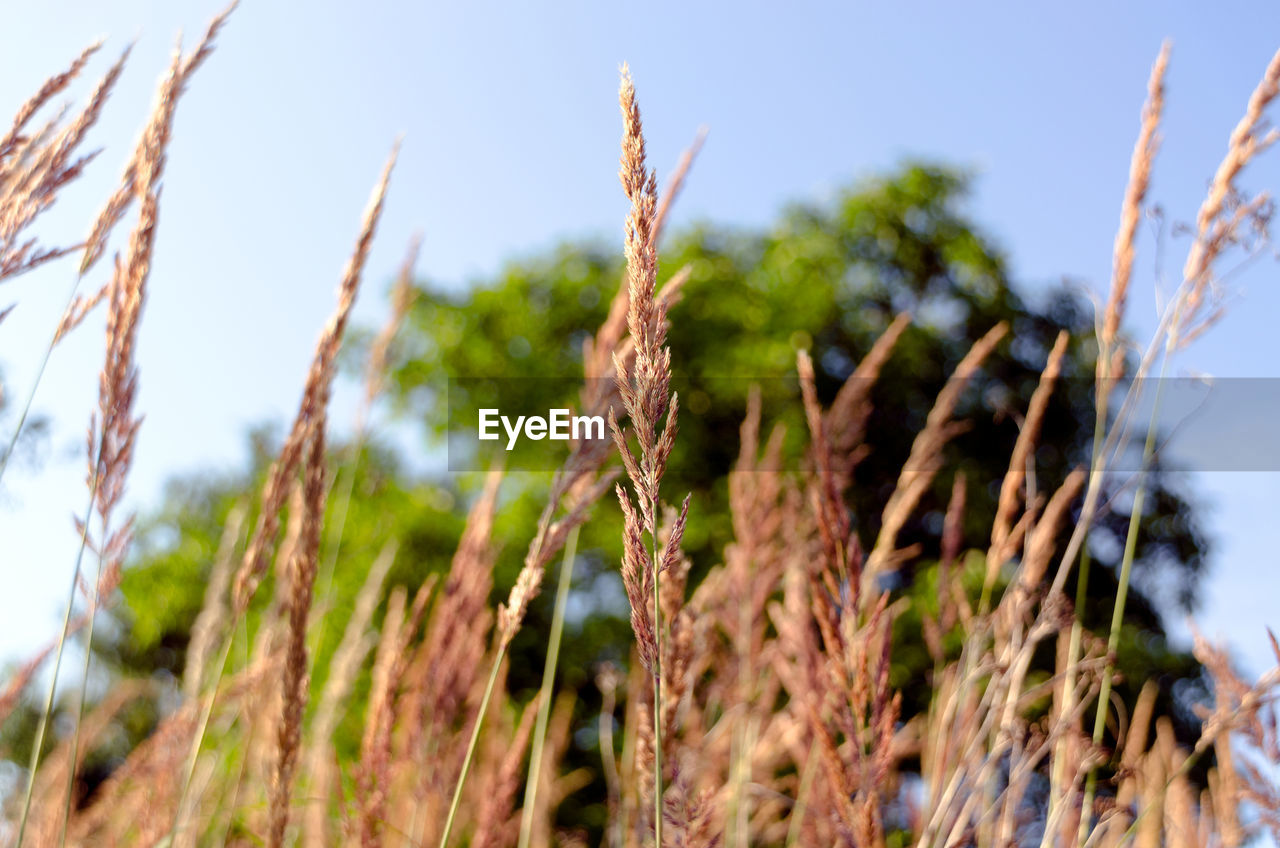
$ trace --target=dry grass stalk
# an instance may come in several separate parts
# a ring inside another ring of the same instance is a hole
[[[1033,602],[1044,594],[1042,583],[1056,549],[1057,538],[1071,508],[1075,506],[1086,479],[1083,469],[1075,469],[1054,493],[1028,536],[1022,561],[1011,587],[1002,598],[999,606],[1000,626],[1006,631],[1024,621],[1029,628]]]
[[[11,156],[16,147],[30,140],[21,134],[34,115],[65,89],[77,78],[87,65],[89,61],[101,48],[103,42],[98,42],[86,48],[72,63],[67,70],[49,77],[36,92],[19,109],[14,118],[11,128],[0,142],[0,159]]]
[[[140,204],[139,221],[132,232],[123,263],[118,261],[106,294],[108,303],[106,359],[99,379],[98,415],[90,428],[90,478],[104,535],[101,550],[120,548],[119,541],[106,536],[112,511],[121,497],[140,420],[132,412],[137,380],[134,350],[150,272],[161,184],[176,106],[190,76],[212,51],[213,41],[231,9],[214,20],[204,38],[188,57],[177,49],[132,166],[135,176],[118,190]],[[122,67],[124,56],[98,90],[103,100]]]
[[[197,726],[198,709],[191,703],[170,715],[130,756],[126,763],[114,772],[99,792],[96,800],[72,827],[72,834],[81,838],[88,844],[126,844],[133,839],[158,838],[167,824],[164,813],[175,801],[172,774],[180,765],[191,735]]]
[[[507,649],[520,627],[530,602],[539,593],[547,565],[564,546],[571,532],[585,521],[591,508],[614,480],[616,472],[598,473],[608,454],[608,442],[601,440],[584,440],[574,445],[567,460],[554,474],[549,495],[521,569],[505,603],[500,605],[497,612],[496,641],[490,676],[473,723],[469,742],[463,757],[440,841],[442,848],[446,845],[462,797],[469,768],[478,740],[487,706]],[[602,395],[594,399],[600,403],[608,403],[607,397]],[[566,509],[563,517],[556,519],[563,505]]]
[[[707,128],[703,127],[698,130],[692,143],[682,154],[662,193],[654,213],[653,234],[655,242],[659,241],[666,224],[671,208],[681,192],[690,170],[705,142],[707,135]]]
[[[631,206],[625,229],[628,293],[628,328],[635,352],[630,367],[615,355],[618,391],[638,443],[639,457],[634,456],[611,408],[609,424],[635,494],[639,512],[620,484],[615,488],[624,514],[623,577],[641,660],[650,673],[653,687],[654,780],[653,823],[656,844],[662,845],[663,808],[662,786],[662,633],[660,598],[660,576],[680,559],[679,545],[687,515],[688,497],[661,550],[658,538],[659,487],[674,443],[679,399],[670,391],[670,351],[666,346],[666,304],[655,297],[658,266],[655,220],[657,200],[656,178],[647,166],[642,124],[629,71],[624,65],[620,90],[620,103],[624,120],[620,178]],[[646,550],[642,536],[646,530],[652,543],[652,552]]]
[[[1013,518],[1017,510],[1033,451],[1038,440],[1045,413],[1059,375],[1069,339],[1068,334],[1064,331],[1058,335],[1036,389],[1032,396],[1009,462],[1009,466],[1000,488],[987,559],[987,584],[991,585],[1000,567],[1017,553],[1018,541],[1013,534]]]
[[[19,704],[28,687],[46,661],[58,649],[58,640],[54,639],[31,656],[13,671],[0,694],[0,725]],[[79,633],[88,623],[88,612],[86,611],[72,619],[67,628],[68,637]]]
[[[826,570],[833,581],[849,581],[854,607],[858,604],[862,562],[856,538],[852,534],[848,511],[844,504],[842,479],[835,470],[835,459],[827,432],[828,426],[818,400],[812,360],[804,350],[797,353],[797,367],[810,434],[817,475],[811,498],[817,517],[817,526],[823,546]],[[820,622],[829,628],[837,615],[833,607],[821,613]]]
[[[269,472],[257,525],[233,583],[232,622],[243,617],[268,564],[268,548],[274,545],[279,525],[279,513],[292,487],[299,466],[307,459],[304,506],[299,543],[282,562],[293,565],[286,580],[280,580],[277,588],[290,585],[290,592],[281,606],[289,613],[288,659],[284,667],[282,712],[270,808],[270,839],[275,845],[282,841],[288,813],[288,801],[300,738],[301,708],[305,703],[306,619],[311,603],[315,573],[313,542],[318,553],[318,534],[323,521],[325,490],[324,424],[336,359],[376,227],[396,153],[393,149],[366,211],[359,238],[342,276],[337,309],[320,337],[294,424],[278,457]],[[186,793],[203,735],[195,739],[182,792]],[[212,699],[200,726],[206,725]],[[183,823],[175,820],[174,831],[180,831]],[[231,642],[224,640],[224,652]],[[271,633],[267,627],[259,635]]]
[[[398,143],[387,161],[366,209],[357,243],[342,276],[337,307],[321,335],[307,378],[299,410],[279,455],[268,474],[256,527],[234,582],[234,611],[237,618],[245,612],[267,567],[268,550],[274,545],[279,526],[279,515],[303,456],[306,442],[314,429],[315,420],[323,416],[335,370],[336,361],[381,213],[389,180],[398,152]]]
[[[942,389],[884,511],[882,531],[864,568],[860,540],[845,501],[852,470],[863,453],[871,386],[908,324],[898,315],[824,411],[810,357],[797,356],[812,462],[801,474],[784,472],[782,429],[763,439],[760,395],[750,399],[729,492],[734,539],[698,586],[688,586],[692,565],[679,549],[688,511],[660,503],[659,490],[676,434],[666,314],[687,274],[656,292],[659,210],[630,79],[624,72],[622,180],[632,205],[627,225],[626,332],[606,322],[583,361],[589,381],[605,375],[598,353],[608,352],[634,437],[610,421],[632,487],[617,487],[624,518],[623,571],[639,656],[626,683],[604,671],[600,737],[609,797],[608,845],[643,846],[652,827],[659,845],[817,844],[878,848],[902,840],[925,846],[1057,844],[1180,846],[1239,845],[1263,827],[1280,828],[1280,802],[1270,777],[1280,758],[1274,706],[1280,666],[1253,684],[1240,679],[1223,653],[1198,639],[1196,653],[1215,681],[1198,742],[1181,747],[1148,685],[1118,727],[1114,757],[1083,732],[1083,717],[1105,689],[1113,660],[1103,639],[1085,631],[1073,646],[1071,607],[1051,566],[1088,476],[1075,470],[1046,499],[1027,490],[1049,397],[1064,362],[1068,339],[1058,337],[1029,406],[1002,485],[987,549],[988,569],[1015,566],[993,609],[973,603],[957,564],[982,553],[966,550],[966,480],[957,474],[941,530],[937,618],[924,616],[934,695],[925,714],[906,717],[892,678],[894,622],[909,602],[883,593],[873,579],[916,553],[897,549],[897,534],[939,472],[962,392],[1005,330],[997,326],[973,347]],[[555,478],[515,587],[496,614],[491,610],[499,471],[491,472],[474,504],[443,589],[432,599],[433,583],[393,590],[378,638],[369,632],[392,556],[375,563],[350,618],[314,719],[308,725],[308,634],[326,493],[324,425],[333,366],[385,189],[385,173],[340,290],[338,310],[320,340],[294,428],[270,474],[261,515],[238,571],[230,611],[221,604],[239,529],[228,526],[190,656],[189,698],[65,824],[73,843],[154,844],[177,817],[177,844],[258,839],[277,846],[287,838],[299,756],[312,772],[303,837],[308,844],[448,841],[442,819],[459,811],[472,845],[508,845],[515,835],[514,805],[537,701],[519,706],[505,694],[505,654],[552,556],[612,479],[601,472],[608,448],[577,444]],[[1132,271],[1133,236],[1150,173],[1165,60],[1155,68],[1117,241],[1112,295],[1098,333],[1114,344]],[[290,524],[276,557],[281,575],[244,670],[200,697],[211,635],[245,612],[275,548],[285,498]],[[574,733],[572,700],[564,694],[555,709],[541,766],[531,845],[582,844],[585,836],[553,832],[557,804],[590,778],[555,767]],[[112,288],[111,364],[116,463],[128,467],[131,326],[141,305],[129,297],[134,242]],[[377,641],[358,764],[339,763],[332,743],[341,708]],[[239,741],[244,757],[236,764],[201,760],[188,804],[176,776],[214,711],[213,738]],[[41,778],[41,832],[56,835],[58,794],[85,752],[64,746]],[[1279,78],[1261,86],[1233,140],[1224,185],[1263,144],[1255,130]],[[1206,251],[1264,210],[1256,198],[1235,205],[1231,190],[1200,228]],[[1116,765],[1114,799],[1088,800],[1087,775],[1107,762]],[[145,195],[139,205],[145,223],[156,211],[145,158],[127,180]],[[366,398],[374,396],[394,329],[387,329],[374,346]],[[1205,788],[1193,782],[1191,767],[1211,749],[1217,754]],[[1051,808],[1037,809],[1036,782],[1052,772]],[[612,392],[582,393],[586,410],[612,407]],[[390,328],[408,307],[404,270]],[[612,716],[626,693],[620,755]],[[1043,678],[1035,657],[1049,653],[1056,663]]]
[[[138,382],[134,357],[138,330],[145,301],[154,245],[161,183],[176,105],[190,76],[212,50],[212,42],[230,12],[230,8],[212,23],[205,37],[188,57],[177,50],[135,159],[135,175],[128,186],[140,207],[138,221],[132,232],[123,262],[118,261],[107,294],[106,358],[99,379],[98,411],[89,428],[89,483],[103,533],[97,549],[106,560],[108,570],[119,568],[130,538],[131,520],[114,533],[110,519],[123,494],[140,420],[132,410]],[[96,113],[122,68],[124,56],[100,86],[91,108]]]
[[[869,394],[882,369],[902,335],[910,325],[911,317],[909,313],[903,312],[898,314],[876,341],[842,386],[826,414],[826,428],[831,440],[833,457],[840,462],[842,474],[849,475],[858,456],[855,449],[861,444],[871,409]]]
[[[239,2],[234,1],[211,21],[197,47],[185,57],[177,56],[167,77],[161,85],[157,102],[153,110],[153,119],[144,132],[115,192],[104,205],[85,243],[80,270],[81,277],[89,271],[104,254],[110,234],[122,219],[135,200],[141,196],[138,187],[147,168],[163,167],[164,152],[170,141],[176,104],[193,74],[212,53],[214,41]]]
[[[416,234],[411,239],[392,288],[392,309],[387,321],[372,342],[365,369],[364,392],[355,414],[352,437],[347,446],[345,468],[336,469],[335,478],[343,478],[345,470],[345,484],[335,498],[334,515],[327,524],[326,553],[319,577],[322,590],[312,616],[321,623],[312,633],[317,642],[324,639],[329,618],[333,578],[342,550],[343,538],[358,471],[369,435],[369,421],[375,403],[384,388],[388,362],[393,342],[417,295],[413,282],[414,271],[421,244],[421,236]]]
[[[75,779],[84,765],[88,754],[112,726],[120,712],[132,702],[144,697],[154,695],[153,686],[146,681],[126,681],[110,690],[82,719],[79,738],[68,737],[60,742],[43,764],[35,792],[36,817],[32,824],[33,829],[32,842],[38,845],[51,845],[57,843],[64,826],[65,806],[63,797],[71,780],[73,801],[82,800],[84,789]]]
[[[203,687],[205,670],[230,611],[226,603],[235,557],[235,549],[242,540],[247,511],[246,505],[240,502],[228,515],[210,573],[201,610],[192,626],[190,642],[187,651],[183,682],[184,695],[188,698],[195,698]]]
[[[288,619],[288,641],[282,689],[284,695],[277,740],[278,759],[271,787],[269,816],[268,845],[277,848],[283,844],[290,813],[294,773],[301,744],[303,711],[309,697],[309,663],[306,642],[308,618],[311,610],[328,486],[325,428],[326,418],[323,405],[309,435],[306,459],[300,537],[289,566],[290,589],[285,611]]]
[[[1225,245],[1232,228],[1232,219],[1224,219],[1223,214],[1233,193],[1236,178],[1250,160],[1276,139],[1274,132],[1260,138],[1257,134],[1266,109],[1280,92],[1280,50],[1272,59],[1258,85],[1250,96],[1245,113],[1231,134],[1226,155],[1219,166],[1196,218],[1196,238],[1188,255],[1183,271],[1183,278],[1192,284],[1188,297],[1188,313],[1183,317],[1186,322],[1191,322],[1203,304],[1203,294],[1209,283],[1209,269]]]
[[[1171,45],[1165,42],[1152,69],[1148,86],[1148,95],[1142,111],[1141,126],[1132,156],[1129,177],[1122,204],[1120,224],[1114,244],[1112,281],[1099,335],[1099,379],[1115,379],[1119,375],[1106,373],[1111,361],[1109,352],[1113,349],[1124,313],[1133,267],[1137,231],[1142,215],[1142,207],[1149,189],[1152,167],[1159,144],[1158,129],[1163,109],[1165,76]]]
[[[110,291],[111,285],[109,280],[93,294],[87,297],[80,295],[76,295],[65,311],[55,332],[53,343],[57,344],[84,321],[93,310],[105,300]]]
[[[383,388],[391,348],[399,329],[416,299],[418,293],[413,284],[413,277],[422,241],[421,234],[415,234],[411,239],[396,277],[391,294],[391,313],[386,323],[372,342],[365,372],[365,389],[360,416],[355,428],[357,432],[364,432],[364,417]]]
[[[555,814],[561,802],[592,782],[594,775],[584,768],[564,775],[558,774],[558,767],[568,749],[574,728],[574,710],[577,700],[574,694],[566,692],[560,695],[551,709],[540,772],[536,777],[539,782],[533,815],[533,825],[530,844],[535,848],[550,848]]]
[[[85,654],[80,699],[70,743],[69,763],[75,766],[91,659],[94,621],[102,597],[111,595],[119,581],[123,561],[132,537],[133,518],[126,519],[118,528],[113,525],[114,512],[122,498],[140,422],[133,409],[137,385],[136,340],[150,273],[161,181],[165,162],[165,140],[147,145],[135,187],[141,209],[123,261],[117,261],[108,296],[105,361],[99,376],[98,411],[90,420],[87,439],[89,506],[78,528],[81,538],[72,584],[49,692],[36,734],[18,832],[18,844],[23,842],[38,771],[42,742],[52,709],[64,643],[69,633],[75,587],[80,578],[83,553],[89,542],[91,514],[97,512],[101,537],[93,547],[98,555],[98,575],[88,594]],[[47,169],[52,186],[36,181],[33,196],[37,205],[50,203],[57,186],[83,166],[84,159],[70,163],[71,153],[97,118],[123,66],[123,55],[98,87],[85,110],[53,142],[48,155],[37,156],[32,173]],[[171,123],[179,91],[153,111],[146,136],[160,123]],[[61,842],[74,795],[74,768],[69,771]],[[16,234],[37,214],[38,209],[6,220]],[[215,28],[196,53],[208,51]],[[181,50],[175,52],[173,68],[181,66]],[[29,175],[18,183],[26,186]]]
[[[424,638],[411,653],[402,693],[395,706],[395,717],[406,729],[393,751],[406,789],[392,815],[400,817],[402,829],[424,844],[432,839],[443,819],[450,791],[454,788],[463,763],[461,734],[468,728],[467,707],[478,702],[492,614],[487,606],[496,551],[491,535],[502,471],[496,468],[488,473],[482,492],[473,505],[446,581],[427,617]],[[425,770],[410,765],[431,758],[439,767]],[[362,763],[359,770],[366,773],[368,766]]]
[[[397,693],[409,663],[408,646],[420,626],[434,584],[428,582],[419,587],[409,613],[404,612],[406,594],[400,586],[393,592],[373,672],[373,687],[361,750],[361,766],[359,776],[360,812],[360,841],[363,846],[380,846],[387,814],[387,793],[391,782],[392,738]]]
[[[328,799],[337,776],[333,767],[332,737],[340,718],[339,710],[349,694],[367,655],[376,641],[369,631],[375,609],[382,596],[384,581],[395,559],[398,546],[393,542],[384,547],[371,566],[355,600],[354,608],[331,660],[328,674],[311,727],[305,770],[310,779],[311,797],[308,803],[304,834],[306,844],[320,846],[328,843]]]
[[[9,131],[0,142],[0,280],[16,276],[79,249],[79,245],[64,248],[42,249],[35,238],[22,238],[40,214],[53,205],[61,189],[78,177],[95,154],[76,157],[76,152],[88,132],[97,122],[108,98],[118,80],[129,52],[125,52],[103,77],[81,111],[63,126],[61,113],[33,132],[26,132],[28,123],[55,97],[64,91],[80,74],[101,45],[95,44],[83,52],[66,71],[48,79],[38,92],[20,108]]]
[[[201,704],[197,701],[189,701],[164,718],[152,734],[131,752],[127,760],[98,788],[90,805],[76,815],[70,826],[70,834],[75,844],[102,845],[148,844],[152,844],[169,830],[179,799],[179,785],[173,778],[180,770],[190,745],[191,738],[198,729]],[[224,704],[235,705],[260,686],[271,667],[261,662],[235,674],[223,693]]]
[[[584,442],[571,456],[566,465],[557,471],[552,483],[551,492],[521,570],[505,604],[499,606],[497,629],[500,649],[505,649],[518,631],[530,601],[539,593],[546,568],[564,546],[570,532],[585,521],[591,508],[613,482],[616,472],[608,472],[596,478],[596,471],[607,455],[600,448]],[[563,518],[555,521],[555,516],[563,500],[582,483],[588,484],[577,501],[567,511]]]
[[[523,765],[540,700],[536,697],[525,706],[511,742],[500,740],[501,749],[492,759],[496,765],[490,777],[482,783],[486,788],[475,816],[477,827],[470,844],[476,848],[496,848],[513,844],[518,833],[519,819],[512,816],[516,796],[523,774]]]
[[[630,306],[629,273],[624,275],[618,291],[612,301],[606,319],[593,339],[589,338],[584,343],[584,368],[588,382],[608,377],[612,370],[612,358],[624,338]],[[705,141],[707,131],[703,128],[699,130],[693,143],[683,153],[654,211],[653,229],[655,243],[659,240],[671,207],[681,191],[694,162]],[[667,300],[672,300],[682,282],[679,272],[667,285],[671,288]],[[594,405],[589,403],[586,408],[595,409]]]
[[[486,477],[483,490],[473,505],[443,589],[432,612],[427,633],[415,659],[418,670],[416,686],[431,697],[421,706],[423,719],[447,725],[452,722],[471,689],[486,648],[485,639],[491,615],[486,608],[492,582],[492,568],[496,552],[490,539],[502,472],[494,468]]]
[[[897,555],[896,546],[898,533],[930,485],[942,460],[941,451],[949,440],[961,430],[963,426],[951,420],[954,410],[967,383],[1009,329],[1002,323],[994,327],[975,343],[958,365],[937,398],[928,416],[925,428],[916,437],[897,486],[884,507],[880,532],[869,556],[862,577],[864,589],[884,571],[892,568]]]
[[[626,518],[623,570],[642,660],[651,673],[655,665],[658,633],[651,617],[658,612],[649,607],[656,566],[645,549],[642,535],[647,529],[656,541],[659,484],[674,440],[675,408],[669,392],[670,369],[668,352],[665,348],[665,315],[656,314],[657,249],[653,239],[653,222],[656,203],[656,179],[646,166],[643,132],[629,72],[624,66],[620,98],[625,124],[620,178],[632,206],[626,224],[625,250],[627,259],[628,308],[627,317],[629,333],[636,347],[632,368],[626,368],[616,357],[618,390],[639,443],[640,456],[637,460],[610,410],[610,426],[636,494],[639,512],[620,485],[615,487]],[[667,413],[669,405],[673,407],[661,437],[656,428]]]

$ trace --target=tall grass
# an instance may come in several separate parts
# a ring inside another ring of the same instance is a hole
[[[620,569],[635,641],[629,672],[601,672],[601,767],[610,792],[606,845],[1128,845],[1239,845],[1266,828],[1280,839],[1280,798],[1271,779],[1280,765],[1275,709],[1280,663],[1253,683],[1240,680],[1221,651],[1197,639],[1195,651],[1215,683],[1196,741],[1180,745],[1168,718],[1155,718],[1152,686],[1115,713],[1113,678],[1145,477],[1139,474],[1110,632],[1089,633],[1077,612],[1088,578],[1086,536],[1099,511],[1103,478],[1135,431],[1130,422],[1142,381],[1121,395],[1123,318],[1138,229],[1155,155],[1168,50],[1157,58],[1123,202],[1110,293],[1099,322],[1094,464],[1036,491],[1035,451],[1070,338],[1061,334],[1047,357],[1003,479],[986,552],[961,551],[967,479],[956,477],[943,527],[936,599],[921,622],[933,666],[928,710],[908,717],[891,682],[894,622],[902,610],[886,580],[921,556],[899,536],[940,474],[971,383],[1012,330],[992,326],[955,367],[916,438],[866,551],[846,503],[872,407],[871,388],[912,318],[898,315],[825,408],[808,351],[795,362],[809,442],[804,470],[784,468],[782,430],[767,431],[758,392],[749,405],[729,486],[733,544],[696,585],[680,543],[693,503],[667,504],[660,489],[679,435],[668,334],[699,330],[673,310],[688,270],[660,279],[659,232],[701,139],[660,199],[629,71],[621,79],[625,277],[604,323],[584,347],[582,411],[608,416],[614,440],[576,443],[554,477],[521,570],[504,604],[490,610],[502,469],[490,471],[442,583],[384,588],[398,549],[393,539],[371,566],[320,689],[312,685],[317,629],[329,625],[328,576],[338,564],[350,484],[341,492],[334,525],[325,525],[332,473],[327,435],[331,384],[390,181],[394,152],[374,188],[329,322],[321,331],[295,418],[255,505],[243,505],[226,527],[192,637],[181,701],[89,798],[76,777],[115,714],[150,688],[126,681],[89,708],[81,698],[74,731],[46,746],[64,644],[111,600],[129,548],[131,522],[115,514],[141,428],[133,402],[139,371],[133,353],[155,243],[160,181],[176,103],[226,17],[221,15],[192,55],[176,54],[142,142],[84,244],[43,250],[24,232],[88,160],[72,155],[120,74],[117,62],[79,116],[29,132],[27,125],[93,58],[92,47],[25,104],[0,147],[0,279],[77,251],[81,276],[103,253],[111,232],[135,203],[139,217],[111,282],[100,294],[72,299],[55,340],[101,302],[107,311],[107,349],[88,451],[90,508],[79,530],[101,565],[77,615],[78,562],[62,635],[0,690],[0,719],[13,710],[45,661],[54,662],[22,798],[7,799],[0,842],[21,845],[578,845],[585,837],[556,827],[556,810],[584,781],[563,766],[574,704],[552,690],[578,532],[611,486],[624,519]],[[1222,262],[1263,242],[1268,201],[1237,186],[1239,172],[1275,139],[1262,129],[1265,110],[1280,91],[1280,52],[1248,102],[1198,214],[1182,280],[1133,377],[1164,369],[1218,315]],[[551,562],[566,548],[541,692],[521,705],[505,687],[510,648]],[[364,410],[375,401],[393,332],[409,306],[406,269],[392,322],[374,347]],[[363,712],[358,754],[339,757],[334,732],[345,709]],[[1204,789],[1190,781],[1191,766],[1213,751]],[[984,560],[980,591],[963,574],[974,555]],[[348,707],[365,668],[372,683],[363,704]],[[1145,462],[1153,456],[1154,424],[1145,431]],[[1065,584],[1074,569],[1080,575],[1074,604]],[[1115,751],[1103,747],[1108,726],[1117,727]],[[1052,653],[1050,676],[1033,672]],[[275,597],[257,597],[269,576]]]

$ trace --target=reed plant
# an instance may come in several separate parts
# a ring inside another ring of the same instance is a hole
[[[6,798],[0,843],[15,845],[579,845],[584,835],[557,826],[557,809],[592,778],[564,765],[576,704],[554,688],[579,532],[612,487],[624,520],[619,569],[634,638],[629,667],[601,670],[600,769],[609,792],[605,844],[616,846],[852,845],[1239,846],[1263,831],[1280,840],[1276,711],[1280,664],[1254,681],[1241,680],[1223,651],[1198,638],[1194,649],[1214,683],[1196,740],[1180,743],[1148,684],[1133,704],[1116,705],[1115,669],[1156,427],[1133,424],[1142,378],[1121,392],[1121,377],[1161,373],[1220,314],[1224,262],[1265,245],[1269,196],[1245,193],[1237,176],[1276,139],[1263,117],[1280,90],[1280,52],[1263,73],[1199,209],[1183,273],[1152,341],[1135,361],[1121,338],[1140,222],[1157,150],[1168,48],[1155,61],[1123,201],[1109,293],[1098,322],[1093,464],[1053,481],[1036,478],[1036,452],[1071,337],[1056,338],[1034,392],[1022,403],[1019,436],[1001,481],[938,480],[983,365],[1017,328],[990,326],[951,371],[883,505],[875,538],[864,538],[847,505],[873,406],[873,386],[914,318],[898,314],[825,406],[809,351],[799,350],[795,365],[808,448],[802,469],[785,463],[783,429],[769,426],[759,392],[751,395],[728,488],[733,541],[700,578],[680,546],[696,501],[667,502],[662,487],[679,439],[669,334],[700,331],[677,307],[689,269],[662,277],[658,236],[701,143],[700,135],[660,198],[630,72],[623,66],[621,183],[629,206],[620,239],[627,270],[604,323],[584,344],[581,411],[608,417],[612,439],[576,442],[552,478],[514,586],[496,610],[490,607],[504,470],[495,466],[472,501],[461,540],[440,581],[386,587],[403,547],[392,537],[367,570],[354,610],[335,624],[329,576],[349,562],[341,537],[369,411],[380,393],[389,350],[410,304],[414,244],[400,276],[392,320],[373,346],[355,449],[341,457],[330,450],[331,386],[392,177],[394,151],[379,177],[306,377],[297,412],[256,500],[236,509],[213,561],[176,705],[89,797],[76,777],[117,713],[155,687],[124,680],[93,705],[84,700],[88,665],[79,680],[74,730],[46,745],[65,644],[82,630],[88,654],[98,611],[112,601],[130,550],[132,520],[117,514],[133,455],[144,448],[134,343],[143,314],[174,109],[228,17],[223,13],[191,54],[176,53],[147,126],[121,181],[82,244],[46,249],[28,231],[89,158],[75,153],[116,83],[126,54],[108,70],[83,111],[31,129],[32,120],[94,59],[95,45],[24,104],[0,146],[0,280],[75,253],[77,289],[130,209],[138,216],[109,282],[98,294],[74,294],[46,352],[98,305],[106,312],[107,345],[88,448],[88,510],[76,530],[100,567],[85,587],[78,556],[62,633],[0,689],[0,720],[14,709],[46,663],[51,677],[20,798]],[[892,579],[922,556],[901,532],[936,482],[950,487],[934,596],[920,624],[932,664],[928,709],[908,716],[893,682],[894,626],[905,606]],[[1078,613],[1089,579],[1088,540],[1118,458],[1135,437],[1144,444],[1110,630],[1093,634]],[[540,691],[522,702],[506,686],[512,647],[551,562],[564,553]],[[968,489],[991,483],[1000,494],[985,550],[961,550]],[[322,687],[315,686],[318,630],[342,626]],[[362,724],[357,752],[341,751],[334,735],[348,711]],[[335,470],[343,464],[347,482],[328,510]],[[975,558],[982,563],[977,592],[962,573]],[[1208,764],[1203,786],[1191,780],[1196,763]]]

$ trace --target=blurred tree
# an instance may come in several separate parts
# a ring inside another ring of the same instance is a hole
[[[1094,425],[1093,306],[1064,285],[1048,290],[1037,304],[1015,291],[998,250],[963,213],[968,177],[945,167],[913,164],[841,192],[831,205],[792,207],[764,234],[701,226],[673,236],[661,253],[664,279],[687,265],[691,273],[669,335],[675,378],[694,384],[694,396],[683,395],[680,431],[664,490],[695,492],[684,543],[698,570],[715,563],[730,535],[726,475],[735,460],[748,387],[754,382],[777,383],[794,372],[796,349],[809,348],[818,367],[819,396],[826,404],[898,311],[915,316],[875,386],[866,440],[871,451],[856,471],[848,502],[866,547],[876,539],[883,507],[939,389],[974,341],[1001,320],[1010,323],[1009,340],[987,361],[956,413],[972,426],[948,446],[949,463],[900,537],[900,545],[921,544],[917,568],[926,572],[938,558],[942,518],[956,470],[969,479],[964,545],[985,552],[999,489],[1026,405],[1059,330],[1069,330],[1072,342],[1036,450],[1038,489],[1051,492],[1074,466],[1088,464]],[[462,422],[448,420],[441,392],[446,377],[581,377],[581,343],[604,319],[622,274],[621,251],[611,245],[568,245],[543,258],[511,264],[495,281],[453,294],[428,286],[420,297],[394,381],[399,410],[425,425],[427,444],[437,446]],[[1186,741],[1198,731],[1188,703],[1200,692],[1198,663],[1167,645],[1160,613],[1191,610],[1208,545],[1177,477],[1159,474],[1139,540],[1120,671],[1135,687],[1117,687],[1129,704],[1146,678],[1161,682],[1161,709],[1174,717]],[[1105,567],[1092,571],[1086,625],[1104,634],[1109,624],[1128,513],[1111,510],[1091,533],[1091,554]],[[917,657],[895,668],[895,685],[905,686],[908,709],[927,704],[929,663],[914,610],[900,621],[895,658]],[[584,533],[584,547],[609,569],[615,565],[620,520],[606,504]],[[788,425],[789,449],[798,466],[808,435],[798,401],[766,407],[766,419]],[[530,409],[575,403],[573,381],[528,381],[531,393],[562,385],[564,395],[524,402]],[[526,636],[531,688],[540,657],[536,624]],[[519,465],[522,452],[545,451],[544,443],[523,442],[510,462]],[[900,574],[906,589],[918,575]]]
[[[1072,467],[1087,462],[1093,424],[1093,309],[1064,287],[1031,302],[1013,290],[1001,255],[963,213],[967,177],[943,167],[910,165],[842,192],[831,205],[792,207],[765,233],[696,226],[669,239],[662,252],[663,277],[688,264],[684,300],[673,310],[670,343],[676,376],[699,388],[683,399],[679,437],[664,491],[694,493],[684,545],[699,572],[716,562],[730,536],[725,475],[735,459],[746,392],[753,379],[785,385],[800,347],[812,350],[825,403],[898,311],[915,315],[876,386],[866,441],[871,451],[857,469],[849,503],[864,545],[874,541],[881,509],[939,388],[975,339],[999,321],[1010,322],[1011,335],[968,390],[957,414],[973,425],[947,448],[949,461],[899,541],[923,547],[915,572],[903,572],[897,591],[916,600],[899,621],[893,683],[904,690],[906,715],[927,704],[929,659],[919,636],[951,481],[961,469],[969,480],[964,546],[985,552],[995,500],[1025,406],[1058,330],[1070,330],[1072,342],[1036,453],[1039,490],[1055,487]],[[400,341],[389,389],[399,420],[420,430],[429,455],[438,457],[450,433],[444,398],[446,376],[581,377],[581,342],[601,324],[622,276],[621,249],[614,243],[562,246],[546,256],[510,264],[495,278],[458,292],[425,284]],[[119,632],[100,644],[112,664],[127,673],[182,672],[183,653],[226,516],[258,490],[271,451],[260,433],[251,469],[233,477],[177,482],[161,510],[144,525],[137,557],[124,580]],[[330,607],[315,664],[318,686],[364,573],[388,537],[403,542],[388,585],[419,583],[429,572],[446,569],[461,527],[462,506],[476,475],[408,474],[390,449],[371,446],[362,453],[333,584],[317,587]],[[1173,478],[1162,476],[1144,518],[1120,664],[1119,694],[1130,704],[1143,680],[1158,680],[1162,694],[1158,710],[1173,717],[1185,737],[1194,732],[1188,704],[1201,684],[1197,663],[1167,645],[1159,611],[1191,606],[1207,548],[1191,507]],[[559,686],[578,691],[581,726],[570,760],[598,771],[592,721],[600,699],[590,679],[600,660],[627,661],[631,640],[617,568],[621,522],[607,498],[582,533],[569,626],[560,661]],[[495,532],[502,545],[493,600],[506,597],[542,504],[548,474],[511,474]],[[1101,633],[1109,620],[1126,513],[1111,511],[1090,538],[1095,564],[1085,621]],[[513,648],[509,689],[527,699],[540,680],[551,593],[537,600]],[[798,403],[778,403],[765,414],[788,426],[788,450],[798,468],[807,437]],[[581,824],[598,825],[603,788],[594,786],[572,798],[561,814]],[[575,403],[574,381],[528,381],[528,391],[563,394],[529,399],[542,409]],[[360,717],[355,715],[339,744],[355,745]],[[352,473],[349,455],[337,450],[343,474]]]

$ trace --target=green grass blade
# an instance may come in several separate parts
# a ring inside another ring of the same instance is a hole
[[[531,748],[529,769],[523,806],[518,848],[528,848],[531,840],[535,803],[550,710],[567,603],[570,590],[580,527],[574,526],[567,538],[558,583],[548,648],[539,696],[540,700]]]

